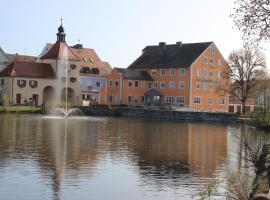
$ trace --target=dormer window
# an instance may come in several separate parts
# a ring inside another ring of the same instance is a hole
[[[82,73],[91,73],[91,71],[89,67],[82,67],[79,72]]]
[[[92,68],[92,74],[99,74],[99,69],[97,68]]]
[[[89,57],[89,62],[93,63],[92,62],[94,61],[90,58]]]
[[[26,85],[26,80],[17,80],[17,85],[22,88],[24,88]]]
[[[29,83],[30,87],[33,88],[37,88],[38,84],[38,81],[30,80]]]

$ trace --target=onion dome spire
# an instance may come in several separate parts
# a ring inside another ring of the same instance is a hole
[[[60,42],[65,42],[65,38],[66,34],[65,34],[63,25],[62,24],[62,17],[61,20],[61,24],[58,29],[58,33],[56,34],[57,36],[57,41]]]

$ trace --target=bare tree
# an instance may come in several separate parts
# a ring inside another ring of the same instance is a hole
[[[238,28],[238,29],[244,33],[244,39],[250,40],[250,39],[255,41],[258,42],[262,40],[268,40],[270,37],[270,0],[236,0],[235,3],[236,7],[234,8],[234,12],[231,16],[233,19],[235,24]]]
[[[251,97],[254,92],[256,88],[256,83],[260,78],[264,76],[265,72],[266,63],[264,54],[256,47],[246,44],[243,48],[237,51],[231,52],[229,56],[228,63],[230,68],[227,74],[228,78],[232,81],[231,88],[230,90],[234,97],[238,98],[241,102],[242,106],[242,112],[245,113],[246,111],[246,104],[247,100]]]

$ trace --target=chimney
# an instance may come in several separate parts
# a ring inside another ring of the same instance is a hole
[[[183,44],[181,41],[177,41],[179,42],[176,42],[177,46],[181,47]]]
[[[164,42],[159,42],[159,46],[162,51],[165,51],[166,47],[166,43]]]

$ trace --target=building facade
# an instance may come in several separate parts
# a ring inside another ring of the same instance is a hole
[[[91,100],[98,102],[100,100],[99,96],[99,92],[104,85],[106,76],[110,73],[111,69],[110,65],[100,59],[93,49],[84,48],[80,43],[73,46],[68,46],[65,39],[66,34],[62,25],[58,28],[57,41],[53,44],[46,44],[39,57],[27,56],[15,54],[7,54],[0,48],[0,95],[1,99],[5,94],[8,98],[10,103],[14,105],[40,105],[49,103],[58,104],[67,100],[71,106],[77,106],[87,103]]]
[[[213,42],[199,43],[191,43],[185,44],[178,42],[169,46],[164,43],[160,43],[156,46],[148,46],[143,49],[142,55],[133,62],[127,69],[131,71],[142,71],[148,73],[153,80],[142,80],[126,78],[127,85],[122,85],[125,89],[121,88],[120,84],[116,85],[110,83],[115,82],[121,82],[121,77],[119,73],[112,72],[108,77],[107,83],[108,93],[108,99],[111,99],[112,94],[116,93],[119,100],[108,101],[108,104],[113,104],[117,102],[123,103],[132,106],[169,106],[181,110],[212,111],[228,112],[229,99],[228,86],[229,82],[224,75],[228,69],[228,65],[216,46]]]

